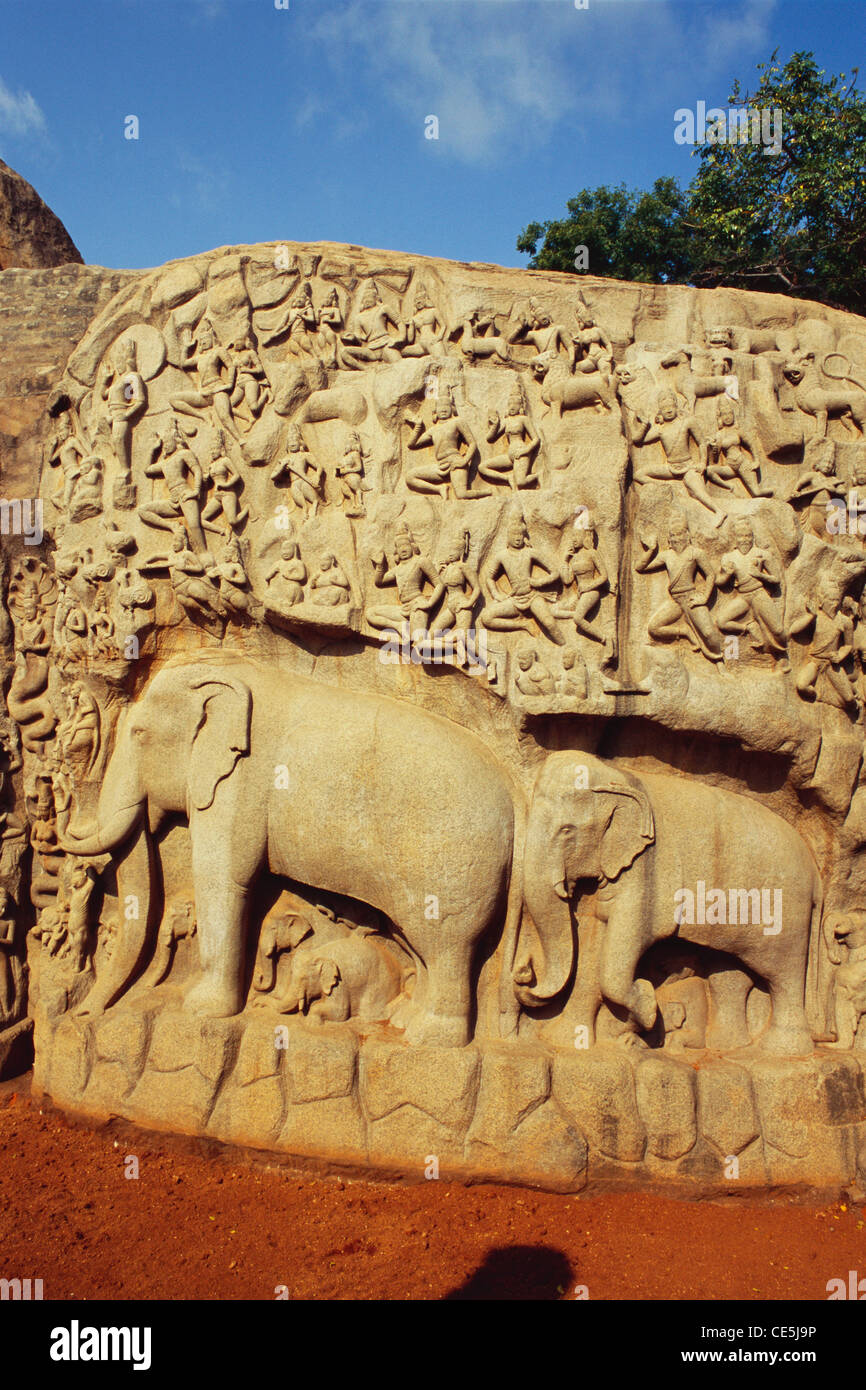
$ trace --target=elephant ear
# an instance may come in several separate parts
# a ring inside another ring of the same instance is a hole
[[[606,879],[611,882],[640,855],[655,839],[654,819],[649,799],[643,791],[618,780],[594,787],[596,794],[609,794],[609,814],[599,853],[600,868]]]
[[[330,995],[340,980],[340,972],[336,963],[329,959],[321,959],[319,967],[319,978],[323,994]]]
[[[189,787],[190,803],[198,810],[205,810],[212,804],[218,784],[231,774],[239,758],[249,752],[252,695],[249,687],[241,681],[226,677],[205,677],[192,683],[192,690],[200,692],[201,716],[193,741],[190,760]]]

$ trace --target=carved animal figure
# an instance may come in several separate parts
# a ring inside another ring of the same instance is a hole
[[[268,992],[273,989],[276,977],[277,960],[280,953],[297,947],[313,930],[309,920],[297,913],[289,911],[278,916],[267,918],[263,925],[258,947],[257,962],[253,980],[253,988],[260,992]]]
[[[151,988],[162,982],[169,970],[172,960],[176,943],[180,940],[193,938],[196,933],[196,923],[193,904],[188,901],[173,904],[160,924],[154,958],[142,982]]]
[[[783,367],[783,375],[792,387],[795,401],[801,411],[815,418],[819,437],[826,437],[828,418],[837,416],[850,432],[866,433],[866,391],[844,380],[831,387],[824,384],[833,378],[819,377],[814,352],[807,352],[788,360]],[[849,422],[853,422],[857,430],[851,430]]]
[[[672,936],[729,953],[767,982],[772,1006],[771,1022],[760,1042],[763,1049],[792,1054],[811,1052],[812,1040],[803,1006],[810,932],[818,932],[823,892],[817,866],[804,841],[785,821],[750,799],[674,776],[632,774],[580,752],[551,753],[538,775],[528,816],[523,893],[539,939],[514,974],[519,999],[530,1007],[554,998],[568,985],[575,960],[570,903],[582,879],[598,884],[595,909],[598,969],[579,977],[574,988],[591,1034],[602,998],[634,1027],[647,1030],[654,1025],[658,1005],[651,983],[637,974],[643,954],[653,943]],[[737,922],[683,908],[682,889],[700,894],[700,884],[734,889]],[[757,922],[750,892],[769,890],[770,902],[783,904],[784,922]]]
[[[123,992],[139,967],[150,933],[151,850],[149,836],[170,812],[188,815],[202,978],[187,995],[187,1007],[210,1016],[231,1016],[242,1009],[246,902],[262,868],[314,888],[360,900],[384,914],[423,963],[407,1028],[408,1040],[436,1045],[465,1045],[470,1035],[473,964],[477,942],[505,916],[507,931],[520,905],[519,875],[511,875],[518,816],[507,776],[482,742],[462,727],[397,700],[344,690],[239,657],[218,653],[168,664],[121,719],[92,825],[59,826],[65,849],[79,855],[114,854],[121,897],[136,891],[141,905],[138,921],[124,922],[111,962],[81,1007],[92,1015],[106,1008]]]
[[[598,370],[572,375],[560,354],[553,352],[548,352],[535,357],[530,364],[533,373],[537,380],[542,383],[541,397],[545,406],[552,410],[557,419],[561,419],[563,410],[595,405],[598,414],[613,409],[614,401],[613,389]]]
[[[349,1017],[369,1022],[386,1020],[401,991],[403,976],[394,952],[379,938],[361,927],[344,938],[322,943],[309,943],[293,951],[289,984],[277,1007],[282,1012],[302,1012],[319,1021],[346,1021]]]
[[[853,1048],[861,1018],[866,1012],[866,913],[860,912],[828,914],[824,924],[824,935],[831,963],[838,967],[834,975],[828,1021],[830,1034],[836,1035],[829,1045],[846,1050]],[[847,955],[843,964],[839,942],[847,944]]]

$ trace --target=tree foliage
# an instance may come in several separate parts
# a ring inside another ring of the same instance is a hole
[[[760,79],[753,93],[743,93],[737,81],[729,99],[731,107],[781,112],[781,151],[768,154],[764,143],[705,143],[694,150],[701,162],[696,176],[684,191],[674,178],[658,178],[649,192],[629,191],[625,186],[585,189],[568,202],[566,218],[528,225],[519,236],[516,249],[529,254],[531,267],[575,272],[576,247],[588,248],[588,273],[645,282],[683,283],[709,287],[724,285],[780,292],[813,299],[861,313],[866,312],[866,101],[856,88],[857,70],[828,78],[808,52],[796,52],[781,66],[775,52],[767,65],[759,65]]]

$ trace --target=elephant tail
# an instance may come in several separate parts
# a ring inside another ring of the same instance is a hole
[[[499,1036],[503,1038],[516,1037],[521,1006],[515,990],[513,975],[523,910],[523,874],[526,828],[526,813],[519,800],[515,798],[513,852],[503,936],[501,970],[499,986]]]
[[[822,928],[823,888],[816,869],[809,937],[806,986],[806,1012],[813,1038],[818,1041],[827,1039],[828,1033],[828,1013],[830,1006],[829,992],[831,987],[831,976],[832,968],[829,951]]]

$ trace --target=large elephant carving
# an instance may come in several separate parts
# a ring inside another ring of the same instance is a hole
[[[571,913],[573,899],[595,884],[594,919],[587,932],[589,962],[578,962],[576,988],[592,1029],[602,1000],[628,1022],[631,1033],[652,1028],[658,1011],[652,984],[638,974],[642,955],[656,942],[672,936],[730,954],[767,984],[772,1008],[769,1025],[757,1041],[766,1050],[789,1054],[811,1053],[814,1045],[804,1006],[809,948],[820,950],[821,882],[815,860],[802,838],[788,823],[755,801],[686,778],[655,774],[637,775],[583,753],[551,753],[538,775],[527,820],[523,895],[537,935],[530,946],[522,933],[514,979],[518,999],[529,1008],[555,998],[570,983],[575,962],[575,936]],[[764,920],[765,905],[781,908],[781,921]],[[689,891],[698,899],[697,908],[686,898]],[[743,1012],[746,992],[738,991]]]
[[[357,899],[385,914],[421,964],[406,1034],[410,1041],[446,1046],[466,1044],[472,1027],[474,948],[485,933],[504,922],[512,938],[520,904],[519,875],[512,875],[516,822],[515,799],[501,766],[482,742],[462,727],[395,699],[345,690],[222,652],[168,663],[119,721],[115,745],[101,788],[95,823],[61,826],[63,848],[78,855],[115,854],[119,883],[124,863],[136,864],[140,884],[146,882],[150,837],[168,813],[188,816],[201,975],[186,996],[186,1006],[209,1016],[231,1016],[244,1008],[246,902],[262,868],[312,888]],[[150,906],[145,902],[122,928],[111,958],[81,1006],[96,1014],[114,1002],[134,979],[146,954]]]

